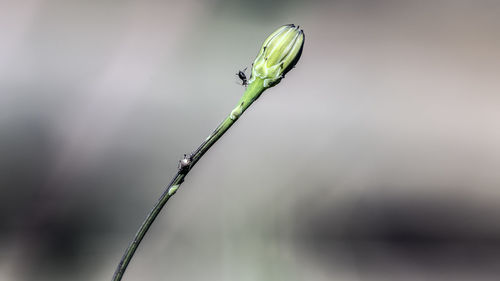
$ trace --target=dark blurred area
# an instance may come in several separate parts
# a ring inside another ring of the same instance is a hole
[[[176,171],[178,159],[195,148],[231,110],[245,89],[237,83],[235,72],[250,66],[266,36],[282,24],[294,23],[303,27],[307,38],[301,60],[280,84],[266,92],[201,160],[152,227],[125,274],[124,280],[495,280],[500,276],[500,172],[500,84],[498,77],[500,66],[500,2],[487,0],[391,1],[387,0],[365,1],[76,1],[28,0],[0,2],[0,280],[110,280],[121,255],[146,215]]]
[[[348,268],[354,266],[360,278],[370,280],[375,276],[381,276],[386,280],[406,280],[410,277],[419,280],[436,279],[428,276],[438,276],[446,280],[459,277],[463,280],[473,280],[487,276],[492,279],[500,273],[498,266],[500,259],[500,225],[492,219],[499,216],[499,211],[496,205],[488,206],[468,199],[451,196],[444,198],[437,197],[376,195],[371,194],[362,199],[348,200],[336,206],[325,206],[314,212],[305,212],[306,216],[299,215],[300,224],[296,230],[297,238],[302,244],[302,249],[325,266],[334,265]],[[310,209],[306,206],[298,209]]]

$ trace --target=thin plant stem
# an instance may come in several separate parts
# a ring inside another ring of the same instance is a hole
[[[114,273],[112,280],[117,281],[121,280],[128,266],[139,245],[154,221],[162,209],[168,201],[176,192],[189,172],[192,168],[210,148],[214,144],[221,138],[224,134],[236,121],[239,117],[260,95],[264,91],[263,82],[259,80],[249,85],[240,101],[236,107],[231,113],[194,152],[185,158],[187,166],[183,167],[180,166],[179,169],[155,205],[148,214],[123,255]]]
[[[179,169],[155,205],[147,216],[123,255],[117,267],[112,279],[114,281],[121,281],[126,269],[142,240],[156,218],[169,199],[175,194],[187,175],[194,166],[201,158],[224,134],[253,102],[258,99],[264,90],[273,86],[280,82],[284,75],[294,67],[301,55],[305,37],[302,30],[297,26],[290,24],[281,27],[269,36],[265,41],[257,57],[252,65],[252,74],[248,83],[246,90],[237,105],[230,114],[195,151],[187,156],[179,162]],[[238,75],[246,83],[246,77],[239,72]]]

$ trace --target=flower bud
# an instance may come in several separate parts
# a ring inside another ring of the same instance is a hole
[[[229,118],[234,121],[238,119],[241,115],[265,90],[279,83],[286,73],[292,69],[300,58],[302,52],[304,41],[304,35],[303,31],[294,25],[290,24],[281,27],[273,33],[265,40],[259,53],[252,66],[252,73],[245,92],[237,105],[230,114]]]
[[[285,75],[289,71],[295,66],[301,55],[304,42],[304,32],[297,26],[290,24],[281,27],[273,33],[265,40],[259,53],[253,64],[251,77],[248,83],[251,84],[255,79],[263,79],[263,87],[266,88],[276,85]]]

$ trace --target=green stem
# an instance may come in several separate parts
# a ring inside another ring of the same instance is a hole
[[[126,269],[143,238],[158,215],[167,202],[176,192],[191,169],[220,137],[232,126],[241,115],[260,95],[265,90],[262,79],[257,79],[250,84],[238,104],[228,117],[223,121],[201,145],[192,153],[188,157],[189,163],[186,167],[180,168],[155,205],[148,214],[126,250],[119,263],[113,276],[112,280],[117,281],[121,280]]]

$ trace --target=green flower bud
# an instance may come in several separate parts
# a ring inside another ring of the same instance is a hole
[[[250,84],[257,79],[263,80],[263,87],[268,88],[273,86],[280,82],[287,72],[293,68],[299,59],[301,55],[304,43],[304,32],[297,26],[290,24],[281,27],[273,33],[265,40],[259,53],[253,64],[251,77],[248,83]]]
[[[229,116],[231,120],[237,120],[246,109],[267,89],[279,83],[286,73],[294,67],[301,55],[304,43],[304,32],[297,26],[290,24],[281,27],[269,36],[265,41],[259,53],[252,66],[252,73],[248,83],[248,87],[237,105]]]

